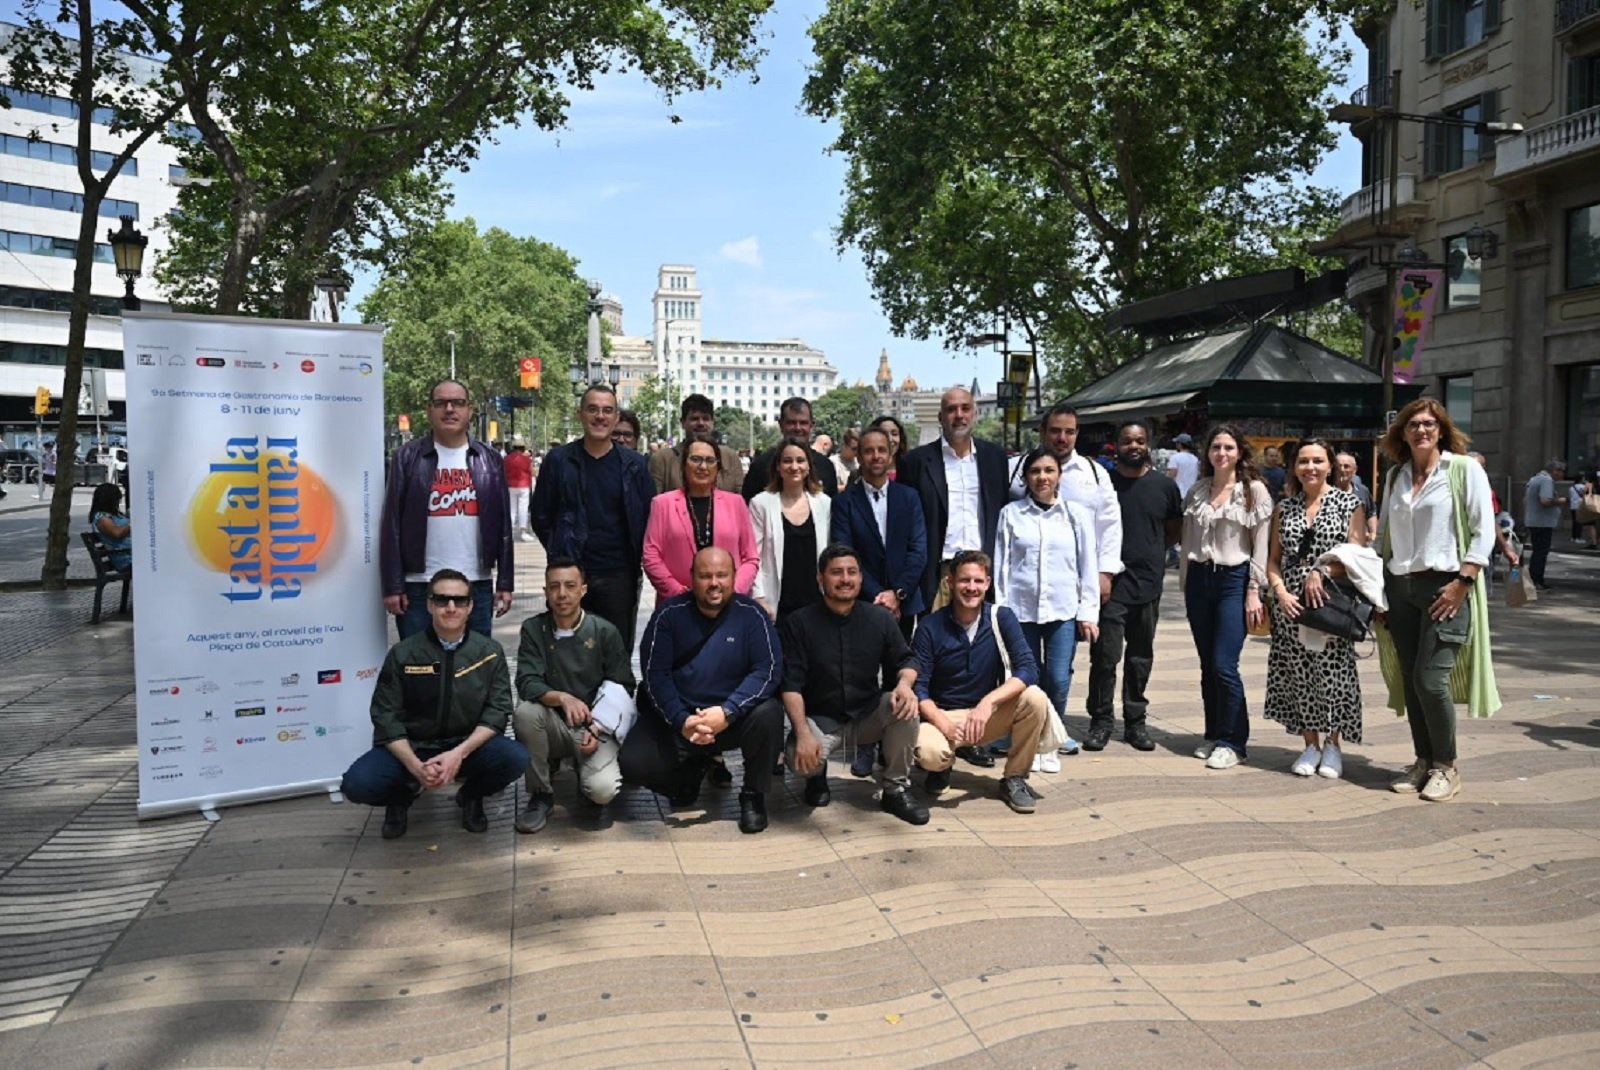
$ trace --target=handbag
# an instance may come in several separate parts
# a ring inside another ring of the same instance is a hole
[[[1592,524],[1600,520],[1600,494],[1592,491],[1580,497],[1576,511],[1577,522],[1581,525]]]
[[[1527,605],[1537,600],[1537,591],[1530,577],[1519,565],[1510,569],[1506,589],[1505,602],[1508,607],[1515,608]]]
[[[1354,585],[1340,580],[1325,580],[1323,584],[1324,602],[1320,607],[1304,607],[1294,623],[1353,642],[1361,642],[1371,637],[1374,606],[1359,594]]]

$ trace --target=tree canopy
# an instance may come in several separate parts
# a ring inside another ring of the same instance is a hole
[[[560,436],[553,429],[571,413],[574,403],[567,385],[569,364],[584,361],[588,295],[575,261],[566,251],[532,238],[518,238],[496,227],[480,233],[474,219],[443,222],[416,239],[407,257],[393,265],[358,308],[365,321],[389,324],[385,342],[387,416],[409,413],[417,431],[425,426],[427,390],[434,381],[449,374],[452,330],[455,334],[457,377],[467,386],[479,413],[489,411],[496,395],[519,395],[519,360],[527,355],[541,357],[544,388],[535,410],[539,442]]]
[[[812,413],[816,433],[828,433],[836,442],[842,439],[844,431],[853,426],[864,428],[882,411],[878,394],[874,387],[837,385],[812,402]]]
[[[1366,0],[985,0],[834,0],[811,29],[816,57],[802,99],[808,112],[839,124],[833,147],[848,163],[837,243],[858,248],[894,330],[919,338],[941,333],[951,348],[1002,323],[1042,349],[1056,386],[1105,373],[1127,355],[1124,343],[1098,329],[1101,316],[1120,305],[1220,276],[1308,261],[1303,236],[1319,228],[1334,204],[1332,192],[1308,185],[1309,173],[1333,142],[1325,114],[1340,49],[1304,33],[1309,18],[1366,9]]]

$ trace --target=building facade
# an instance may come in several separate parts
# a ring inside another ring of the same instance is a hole
[[[1368,81],[1334,117],[1349,120],[1363,147],[1363,187],[1344,200],[1339,228],[1322,246],[1343,253],[1350,271],[1347,297],[1369,320],[1369,356],[1375,359],[1389,342],[1393,280],[1410,265],[1440,269],[1443,281],[1415,378],[1441,399],[1487,457],[1496,488],[1515,490],[1551,456],[1564,456],[1576,467],[1600,464],[1600,167],[1600,0],[1424,0],[1396,3],[1386,18],[1357,29],[1368,48]]]
[[[78,105],[65,97],[33,94],[4,88],[12,106],[0,110],[0,438],[9,446],[35,446],[34,398],[37,388],[44,385],[58,399],[62,390],[78,230],[82,214],[76,149]],[[151,277],[154,265],[167,250],[167,238],[157,222],[176,206],[179,150],[152,138],[113,181],[99,212],[85,366],[105,369],[113,416],[105,427],[110,437],[121,442],[125,395],[121,323],[123,283],[116,275],[105,233],[119,228],[119,216],[129,215],[149,240],[137,291],[148,311],[166,310],[166,299]],[[109,132],[109,115],[94,115],[91,167],[100,171],[127,144],[128,136]],[[137,57],[124,57],[135,78],[154,78],[160,65]],[[46,418],[45,441],[54,440],[55,415]],[[79,425],[86,444],[94,429],[93,420]],[[0,40],[8,39],[15,28],[0,24]]]
[[[703,393],[717,406],[738,407],[767,422],[777,422],[781,401],[793,395],[813,400],[837,385],[838,372],[821,351],[798,339],[746,341],[707,337],[703,331],[702,299],[693,265],[667,264],[660,266],[651,312],[652,330],[648,336],[630,336],[622,332],[622,304],[612,296],[602,298],[602,321],[610,332],[611,361],[620,364],[619,401],[628,407],[650,376],[656,376],[672,406],[689,393]],[[676,427],[676,412],[667,423]]]

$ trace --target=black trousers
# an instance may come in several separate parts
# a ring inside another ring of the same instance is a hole
[[[588,590],[582,602],[583,609],[611,623],[621,633],[627,653],[631,656],[635,648],[637,615],[640,598],[641,574],[637,572],[586,572],[585,580]]]
[[[1115,720],[1113,705],[1120,662],[1123,672],[1122,700],[1124,728],[1145,723],[1147,711],[1146,689],[1153,666],[1154,641],[1159,612],[1158,599],[1141,605],[1127,605],[1113,600],[1101,605],[1098,639],[1092,644],[1087,706],[1091,727],[1111,727]]]
[[[781,703],[775,698],[763,702],[746,715],[735,720],[710,746],[692,745],[653,709],[641,708],[637,722],[624,740],[620,756],[622,779],[670,797],[684,793],[689,786],[698,784],[711,757],[737,748],[743,756],[744,776],[743,790],[764,793],[771,789],[773,769],[781,751],[785,718]]]
[[[1531,556],[1528,566],[1530,577],[1536,585],[1543,586],[1545,582],[1545,572],[1546,564],[1551,548],[1555,529],[1551,527],[1529,527],[1528,531],[1530,536]]]

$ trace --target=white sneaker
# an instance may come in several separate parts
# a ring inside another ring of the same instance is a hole
[[[1291,772],[1297,776],[1309,777],[1315,773],[1319,765],[1321,754],[1320,750],[1315,744],[1306,747],[1302,754],[1291,766]]]
[[[1054,753],[1040,754],[1036,759],[1035,764],[1036,771],[1046,774],[1055,774],[1061,772],[1061,764],[1059,756]]]
[[[1195,748],[1193,752],[1194,756],[1199,759],[1208,759],[1215,749],[1215,744],[1210,741],[1206,741]]]
[[[1232,748],[1224,746],[1216,746],[1211,752],[1205,763],[1205,768],[1213,770],[1225,770],[1240,764],[1240,759],[1237,754]]]
[[[1342,759],[1340,747],[1329,744],[1322,752],[1321,759],[1316,770],[1317,775],[1330,779],[1339,779],[1342,774]]]
[[[1068,735],[1058,749],[1057,754],[1070,756],[1078,754],[1080,750],[1080,744]]]
[[[1042,772],[1041,765],[1041,756],[1035,755],[1032,761],[1030,769],[1031,772],[1036,773]]]

